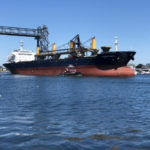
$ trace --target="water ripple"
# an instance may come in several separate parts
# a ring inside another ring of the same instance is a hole
[[[134,78],[77,78],[55,77],[40,77],[14,76],[9,75],[0,77],[0,84],[2,88],[0,90],[0,104],[0,150],[25,150],[29,149],[36,150],[47,150],[51,149],[56,150],[60,149],[69,150],[77,149],[86,150],[100,150],[98,149],[107,150],[137,150],[150,149],[150,142],[149,144],[150,134],[149,128],[150,120],[150,103],[149,99],[150,95],[149,90],[150,80],[150,76],[138,76]]]

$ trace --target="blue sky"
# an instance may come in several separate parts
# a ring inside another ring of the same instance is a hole
[[[97,47],[99,48],[102,46],[112,46],[114,51],[114,37],[118,35],[119,41],[119,51],[134,50],[137,52],[134,63],[136,64],[141,63],[145,64],[150,62],[150,10],[149,8],[150,4],[149,0],[86,0],[23,0],[6,0],[1,2],[0,9],[0,26],[9,26],[33,28],[37,28],[38,26],[47,25],[50,33],[49,38],[50,43],[55,43],[59,46],[73,38],[76,34],[80,34],[81,41],[85,41],[91,37],[96,36],[97,40]],[[36,41],[32,38],[18,37],[4,36],[0,35],[0,64],[3,64],[7,60],[7,56],[11,53],[12,50],[19,48],[19,43],[22,39],[25,44],[25,49],[36,50]]]

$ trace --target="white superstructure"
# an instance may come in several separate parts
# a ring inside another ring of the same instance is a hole
[[[20,62],[27,61],[31,61],[35,60],[35,53],[31,51],[27,50],[24,50],[23,45],[24,45],[22,41],[21,43],[21,46],[19,50],[14,50],[8,58],[8,62],[12,62],[10,63],[15,62]]]

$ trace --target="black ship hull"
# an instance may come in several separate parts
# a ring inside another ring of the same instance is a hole
[[[64,59],[56,59],[42,60],[38,60],[26,62],[8,63],[4,64],[5,67],[13,74],[31,75],[44,76],[52,76],[63,75],[65,71],[66,68],[70,65],[74,66],[74,68],[84,76],[134,76],[134,70],[126,66],[131,59],[134,59],[135,52],[129,51],[126,52],[114,52],[102,53],[95,56],[87,57],[70,58]]]

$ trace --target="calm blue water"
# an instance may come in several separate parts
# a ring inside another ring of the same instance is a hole
[[[88,77],[90,78],[76,77],[40,77],[20,76],[4,74],[0,78],[0,150],[101,150],[150,150],[150,76],[142,75],[137,76],[134,78],[96,78]]]

